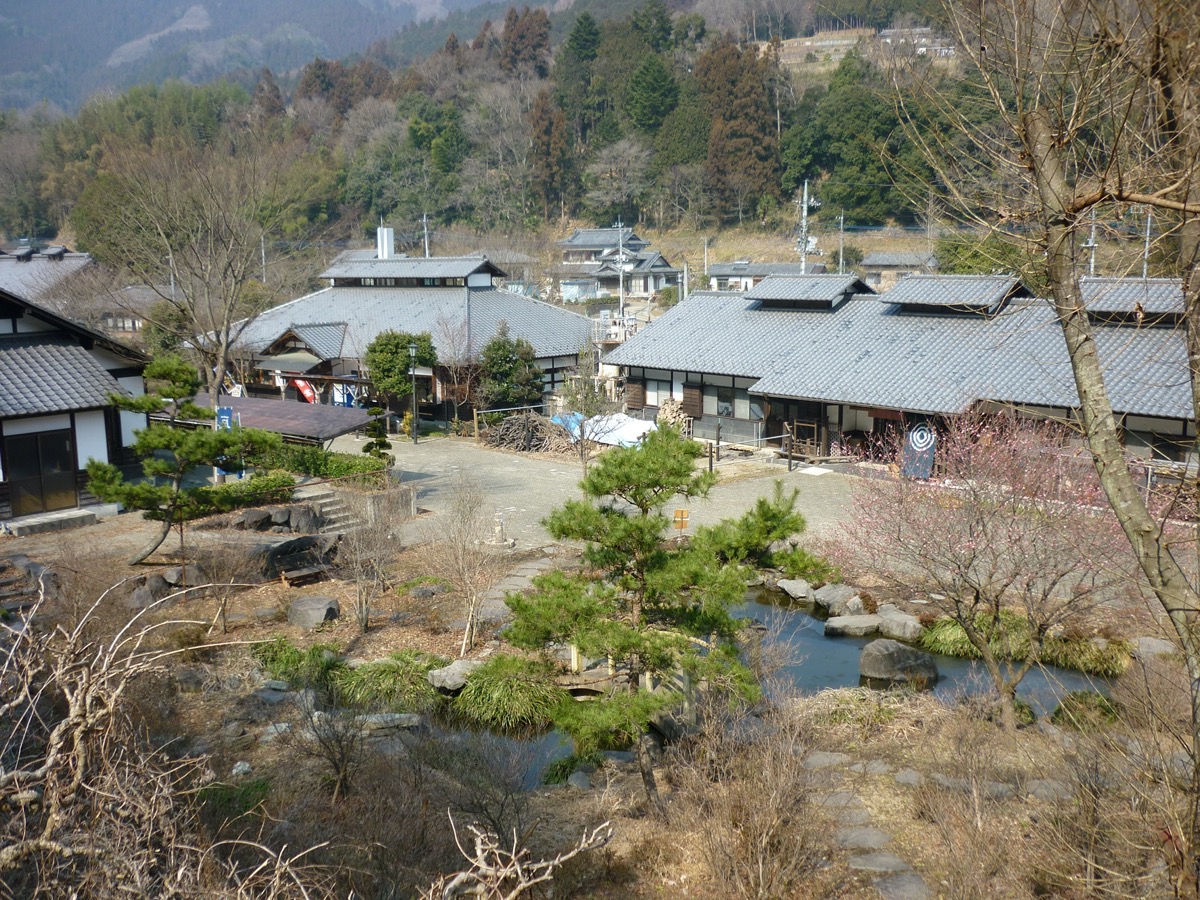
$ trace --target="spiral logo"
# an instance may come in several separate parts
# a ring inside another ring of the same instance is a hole
[[[934,448],[936,441],[936,435],[933,429],[926,423],[922,422],[911,429],[908,434],[907,440],[910,448],[920,454]]]

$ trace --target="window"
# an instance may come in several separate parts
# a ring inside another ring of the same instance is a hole
[[[763,416],[762,403],[759,398],[751,398],[747,390],[730,386],[704,385],[703,390],[703,415],[708,416],[716,416],[746,420],[761,420]]]
[[[647,379],[645,383],[645,406],[656,407],[660,406],[662,401],[670,399],[671,395],[671,382],[652,379]]]

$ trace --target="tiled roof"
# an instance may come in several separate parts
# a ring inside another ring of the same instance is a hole
[[[368,344],[382,331],[393,330],[415,333],[429,332],[440,353],[449,348],[439,347],[445,329],[469,320],[473,350],[477,352],[496,334],[502,321],[507,323],[511,337],[528,340],[539,358],[575,354],[590,338],[591,323],[586,317],[518,294],[497,289],[453,287],[410,288],[356,287],[330,287],[266,311],[247,327],[240,343],[254,352],[261,352],[297,323],[327,321],[332,315],[345,321],[346,326],[339,357],[363,359]]]
[[[400,256],[383,259],[376,258],[376,250],[355,250],[342,253],[320,277],[325,278],[352,278],[375,277],[414,278],[464,278],[477,272],[490,272],[501,276],[505,274],[489,261],[478,256],[464,257],[412,257]]]
[[[881,298],[856,296],[832,311],[765,309],[747,295],[725,292],[696,292],[605,357],[605,363],[759,378],[752,391],[757,394],[951,415],[980,400],[1071,409],[1079,403],[1062,335],[1049,304],[1042,300],[1018,300],[993,317],[907,312],[886,300],[895,289]],[[1109,395],[1117,412],[1180,419],[1191,418],[1189,380],[1182,336],[1175,328],[1095,325],[1096,342],[1109,379]]]
[[[53,294],[56,287],[59,283],[89,266],[92,261],[90,255],[85,253],[67,253],[60,259],[52,259],[44,255],[34,253],[28,261],[21,262],[12,254],[0,254],[0,289],[29,298],[44,298]]]
[[[883,302],[911,306],[942,308],[951,307],[965,308],[986,311],[996,311],[1009,297],[1027,294],[1017,277],[1009,275],[909,275],[880,297]]]
[[[622,228],[610,227],[608,228],[576,229],[572,235],[566,239],[558,242],[559,247],[570,248],[595,248],[616,247],[622,243],[626,245],[633,244],[643,246],[647,243],[636,235],[631,228]]]
[[[1183,289],[1181,280],[1161,278],[1147,279],[1097,277],[1080,279],[1080,287],[1085,305],[1089,312],[1105,314],[1135,314],[1139,308],[1146,316],[1179,315],[1183,313]]]
[[[817,274],[793,276],[769,276],[744,294],[747,299],[766,301],[792,301],[827,304],[836,304],[852,293],[872,293],[871,289],[857,277],[852,275]]]
[[[344,340],[348,326],[346,322],[327,323],[294,324],[290,326],[292,332],[321,358],[326,360],[340,357]]]
[[[811,272],[811,264],[807,266],[801,263],[767,262],[738,261],[729,263],[717,263],[711,264],[707,274],[711,277],[729,277],[738,276],[761,277],[772,275],[789,275],[800,276]]]
[[[242,427],[258,428],[286,436],[322,442],[364,427],[371,418],[367,410],[328,405],[286,401],[267,398],[233,397],[222,394],[219,405],[232,407]],[[209,394],[202,392],[195,397],[195,403],[205,409],[210,405]]]
[[[128,394],[86,349],[69,336],[46,332],[0,337],[0,417],[20,416],[96,408],[110,405],[110,394]]]
[[[920,268],[924,267],[935,268],[938,263],[937,258],[933,254],[913,252],[897,252],[878,251],[867,254],[860,264],[864,267],[907,267]]]

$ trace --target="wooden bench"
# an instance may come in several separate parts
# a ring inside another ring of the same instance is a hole
[[[280,576],[283,584],[287,586],[294,586],[311,583],[322,579],[328,573],[328,567],[323,565],[316,565],[282,571]]]

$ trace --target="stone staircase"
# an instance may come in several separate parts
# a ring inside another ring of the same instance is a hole
[[[0,557],[0,619],[9,619],[15,616],[20,616],[35,605],[39,598],[39,578],[47,578],[46,590],[52,594],[57,588],[57,583],[44,568],[20,554],[15,554],[8,557]]]
[[[300,486],[293,495],[294,502],[311,504],[316,510],[321,524],[319,529],[321,533],[333,533],[349,531],[357,524],[354,514],[335,491],[323,485]]]

